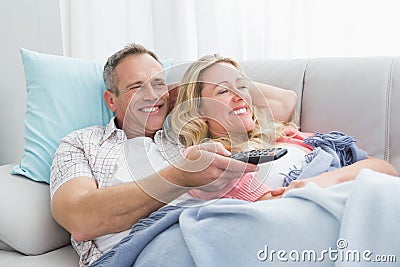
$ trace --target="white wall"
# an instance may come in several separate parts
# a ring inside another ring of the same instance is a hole
[[[26,102],[26,96],[24,75],[22,63],[19,52],[19,48],[22,47],[40,52],[62,55],[62,40],[59,1],[49,0],[0,0],[0,60],[0,115],[0,165],[17,162],[22,159],[23,147],[24,141],[23,137],[24,129],[23,121]]]

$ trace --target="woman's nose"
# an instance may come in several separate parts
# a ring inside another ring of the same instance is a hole
[[[239,94],[231,92],[233,93],[233,101],[236,102],[243,100],[243,99]]]

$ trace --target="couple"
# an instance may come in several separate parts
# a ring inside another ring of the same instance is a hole
[[[283,124],[272,120],[267,101],[256,106],[252,104],[252,97],[250,91],[252,84],[240,71],[237,63],[229,58],[224,58],[214,55],[201,58],[190,66],[183,77],[178,93],[175,107],[171,112],[162,130],[157,131],[153,139],[146,137],[138,137],[127,140],[124,146],[124,152],[118,162],[112,184],[134,181],[141,185],[141,179],[172,164],[181,169],[189,167],[181,163],[182,156],[194,162],[188,172],[197,172],[208,167],[213,159],[209,158],[189,158],[194,156],[192,152],[196,150],[201,146],[215,146],[223,156],[228,156],[230,153],[272,147],[276,144],[276,139],[285,135]],[[271,191],[271,188],[263,184],[254,177],[252,172],[245,175],[240,175],[233,179],[220,178],[210,185],[205,185],[189,191],[191,195],[203,199],[234,198],[252,201],[271,198],[270,192],[274,195],[282,194],[282,190]],[[135,120],[135,99],[134,97],[124,117],[124,132],[130,132],[135,129],[138,124]],[[285,159],[289,167],[295,159],[292,155],[300,154],[302,159],[306,153],[293,145]],[[154,195],[145,182],[142,188],[155,198],[165,202],[169,202],[161,195]],[[229,166],[220,169],[217,176],[221,177],[224,172],[229,172]],[[156,102],[155,106],[162,106],[161,102]],[[159,112],[153,106],[153,112]],[[147,119],[152,119],[151,112]],[[219,191],[214,188],[218,184]],[[212,185],[211,191],[207,188]]]
[[[219,190],[232,180],[241,177],[243,173],[256,172],[257,166],[232,160],[225,156],[231,153],[224,146],[209,142],[196,145],[196,141],[204,138],[190,140],[181,140],[184,146],[195,145],[186,150],[178,162],[167,166],[137,182],[118,183],[112,184],[114,178],[123,177],[118,175],[121,165],[120,158],[126,140],[133,140],[146,137],[151,141],[162,126],[169,110],[168,88],[162,74],[162,67],[155,54],[139,45],[133,45],[123,49],[110,57],[104,68],[104,77],[107,89],[103,95],[107,105],[115,114],[115,118],[105,127],[96,126],[71,133],[61,141],[52,164],[51,179],[52,213],[56,220],[72,234],[72,243],[80,257],[80,265],[84,266],[94,261],[108,250],[107,244],[97,245],[96,239],[109,234],[110,244],[121,239],[114,234],[131,228],[134,223],[182,195],[191,189],[207,186],[207,192],[214,192]],[[256,147],[264,142],[265,128],[260,127],[263,122],[250,119],[253,111],[250,100],[246,99],[248,89],[242,88],[237,76],[230,76],[224,79],[228,84],[221,84],[217,95],[223,97],[227,95],[234,101],[237,97],[249,105],[234,112],[242,125],[239,129],[252,129],[249,147]],[[299,182],[297,187],[308,181],[320,182],[321,186],[326,186],[343,181],[353,179],[361,168],[367,167],[381,172],[394,173],[393,168],[384,161],[368,158],[352,165]],[[261,87],[270,104],[275,118],[286,120],[291,114],[294,108],[294,103],[287,110],[281,100],[292,96],[291,92],[269,87]],[[204,83],[205,87],[198,93],[212,92],[216,84],[222,82],[208,77],[213,84]],[[213,114],[207,114],[208,110],[204,108],[200,118],[209,126],[213,124]],[[230,133],[232,128],[225,127],[226,131],[236,138],[241,138],[244,131]],[[211,138],[217,137],[221,129],[208,130]],[[244,149],[236,146],[244,142],[235,142],[234,146],[229,147],[232,151]],[[175,123],[172,114],[171,123],[172,129],[182,127]],[[209,67],[217,68],[224,64],[236,66],[230,63],[220,63]],[[177,98],[178,106],[187,100]],[[229,75],[240,75],[238,71],[228,72]],[[195,79],[189,77],[189,81],[199,81],[200,75]],[[253,99],[253,104],[260,100],[259,96]],[[210,71],[201,72],[213,76]],[[226,87],[233,90],[225,93]],[[232,77],[237,78],[232,85]],[[211,106],[217,102],[210,100]],[[267,140],[267,144],[276,140]],[[126,113],[134,116],[125,117]],[[136,164],[133,169],[141,167]],[[288,117],[285,111],[290,111]],[[195,165],[192,160],[197,160]]]

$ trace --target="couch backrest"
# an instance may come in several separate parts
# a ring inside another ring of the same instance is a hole
[[[308,59],[247,61],[241,62],[241,66],[246,74],[255,81],[270,84],[295,91],[299,97],[297,111],[300,115],[301,130],[309,132],[328,132],[334,130],[338,130],[355,137],[358,141],[358,145],[372,156],[387,160],[400,172],[400,58],[392,57],[365,57],[361,58],[330,58]],[[184,67],[170,70],[168,77],[168,81],[179,81],[184,69]]]

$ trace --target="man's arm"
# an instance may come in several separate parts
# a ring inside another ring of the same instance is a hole
[[[254,105],[266,105],[265,99],[267,100],[273,116],[275,121],[288,122],[290,121],[295,110],[297,102],[297,95],[294,91],[285,89],[262,83],[254,82],[255,88],[251,88],[250,92]]]
[[[90,240],[109,233],[118,232],[128,229],[137,221],[148,216],[152,212],[163,206],[164,204],[143,191],[137,183],[133,182],[115,185],[98,189],[95,181],[88,177],[77,177],[63,184],[54,194],[51,205],[52,213],[57,222],[72,234],[73,238],[78,241]],[[171,198],[177,197],[185,192],[174,186],[174,188],[165,189]],[[151,180],[156,180],[159,178],[155,175],[147,179]]]
[[[106,234],[122,231],[128,229],[139,220],[146,217],[151,213],[192,188],[210,184],[207,189],[216,191],[227,184],[232,179],[240,177],[245,173],[255,171],[257,166],[233,160],[226,156],[230,153],[220,143],[215,144],[202,144],[189,151],[186,157],[176,166],[171,166],[140,181],[140,184],[131,182],[98,189],[95,181],[88,177],[76,177],[60,186],[53,196],[51,206],[53,215],[57,222],[71,233],[75,240],[79,241],[90,240]]]

